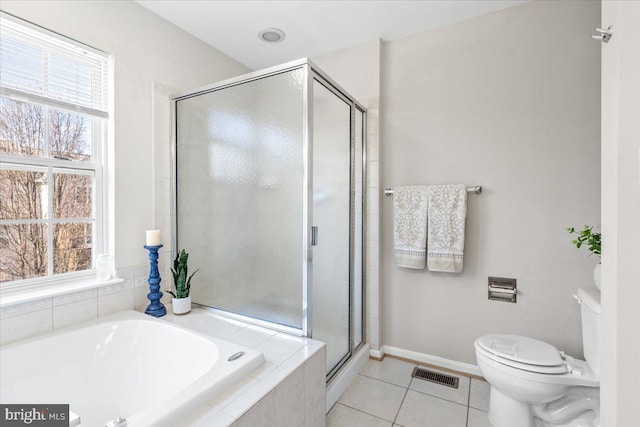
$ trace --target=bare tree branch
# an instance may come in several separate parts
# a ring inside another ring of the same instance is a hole
[[[48,148],[49,156],[74,161],[85,161],[91,154],[91,145],[86,136],[89,120],[73,113],[46,109],[33,104],[0,99],[0,151],[18,155],[42,157],[46,154],[45,143]],[[0,171],[0,219],[10,220],[29,219],[45,220],[52,214],[54,218],[88,218],[92,216],[93,177],[70,173],[56,173],[51,177],[45,172],[4,169]],[[48,257],[47,224],[0,225],[0,282],[47,275]],[[54,274],[91,268],[92,223],[78,222],[53,225],[53,268]],[[49,206],[50,191],[53,204]]]

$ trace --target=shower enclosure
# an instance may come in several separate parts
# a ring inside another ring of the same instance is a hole
[[[330,379],[364,342],[364,210],[366,110],[312,63],[304,59],[214,84],[174,98],[175,124],[174,248],[186,248],[190,254],[190,266],[201,268],[191,292],[193,302],[227,316],[314,338],[327,343],[327,374]]]

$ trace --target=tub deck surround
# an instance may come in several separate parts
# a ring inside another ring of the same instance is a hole
[[[200,407],[264,363],[264,356],[258,351],[212,337],[132,311],[126,311],[106,318],[78,324],[68,328],[5,346],[0,350],[1,392],[3,403],[69,403],[72,411],[81,417],[84,425],[102,425],[119,416],[126,417],[130,426],[175,426]],[[228,362],[229,356],[244,351],[242,358]]]
[[[234,425],[234,427],[264,425],[325,426],[326,366],[326,345],[319,341],[272,330],[219,316],[200,308],[195,308],[188,315],[178,316],[172,314],[170,310],[162,319],[205,334],[210,335],[260,351],[264,355],[265,363],[257,369],[202,407],[181,425],[209,427]]]

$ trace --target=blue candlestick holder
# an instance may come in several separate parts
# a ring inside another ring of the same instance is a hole
[[[145,311],[145,313],[156,317],[161,317],[166,315],[166,308],[160,301],[163,294],[160,290],[160,285],[161,279],[158,268],[158,251],[163,245],[161,244],[157,246],[148,246],[146,245],[143,247],[149,251],[150,271],[148,280],[150,291],[147,295],[150,302]]]

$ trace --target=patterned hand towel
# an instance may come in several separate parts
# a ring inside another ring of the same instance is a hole
[[[396,188],[394,192],[394,248],[395,262],[398,267],[402,267],[418,269],[423,269],[425,265],[426,249],[427,217],[427,186],[402,186]]]
[[[467,194],[465,185],[436,185],[428,187],[428,204],[427,267],[429,271],[450,272],[460,273],[463,269],[463,262],[465,231],[465,221],[467,213]]]

